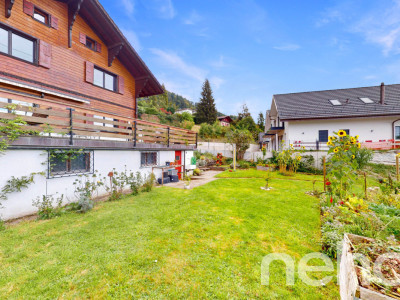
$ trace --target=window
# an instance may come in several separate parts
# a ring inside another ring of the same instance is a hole
[[[93,84],[111,91],[116,91],[116,80],[117,76],[113,74],[107,72],[96,67],[94,69],[94,77]]]
[[[365,97],[361,97],[359,98],[363,103],[368,104],[374,103],[374,101],[369,98]]]
[[[328,142],[328,130],[319,130],[319,142]]]
[[[400,126],[395,126],[395,138],[396,140],[400,140]]]
[[[87,173],[93,173],[93,152],[75,153],[69,153],[61,150],[54,152],[49,152],[49,169],[48,171],[49,177],[59,177],[78,174]]]
[[[92,39],[86,36],[86,47],[90,48],[91,50],[96,51],[96,42]]]
[[[45,25],[49,25],[49,21],[50,19],[49,14],[35,7],[34,10],[33,14],[33,18],[38,21],[45,24]]]
[[[143,167],[154,166],[158,165],[157,160],[158,160],[158,156],[157,152],[141,152],[141,166]]]
[[[341,129],[345,131],[347,135],[350,135],[350,130],[348,129]]]
[[[28,37],[24,34],[8,28],[0,27],[0,52],[14,57],[26,61],[33,63],[36,61],[36,47],[37,43],[36,39]]]
[[[342,105],[340,101],[338,100],[329,100],[332,105],[337,106]]]
[[[9,108],[5,108],[5,107],[0,108],[0,112],[5,113],[10,113],[12,112],[16,114],[16,115],[27,116],[32,116],[33,114],[32,112],[19,110],[18,108],[22,106],[27,107],[25,106],[32,107],[37,107],[39,106],[33,103],[30,103],[17,100],[8,99],[6,98],[0,97],[0,102],[4,103],[8,103]]]

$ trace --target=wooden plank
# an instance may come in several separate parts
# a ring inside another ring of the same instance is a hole
[[[165,144],[167,143],[165,139],[153,137],[149,137],[145,136],[146,137],[137,137],[137,141],[141,141],[148,142],[148,141],[153,142],[163,143]]]
[[[65,111],[66,112],[57,110],[40,108],[36,107],[27,106],[19,104],[9,103],[0,102],[0,108],[15,107],[16,112],[17,111],[21,111],[35,113],[51,116],[55,116],[60,117],[69,118],[69,112]]]
[[[55,125],[64,126],[69,126],[69,121],[60,120],[54,119],[45,118],[29,116],[16,115],[7,113],[0,113],[0,119],[5,119],[12,120],[16,118],[17,117],[21,117],[24,121],[29,122],[33,122],[43,124]]]
[[[125,133],[132,134],[132,130],[125,129],[116,127],[109,127],[97,125],[94,125],[85,123],[81,123],[73,122],[73,129],[77,128],[84,129],[92,129],[102,131],[122,133]]]
[[[38,126],[26,125],[21,127],[24,130],[28,130],[37,131],[41,133],[42,133],[44,132],[44,128],[42,126]],[[49,130],[51,131],[46,133],[55,133],[62,134],[66,135],[69,134],[69,130],[68,129],[56,128],[52,128]]]
[[[120,126],[129,127],[133,127],[133,124],[131,123],[126,123],[118,121],[102,119],[88,116],[85,116],[81,114],[73,113],[73,121],[74,119],[81,120],[90,122],[94,122],[108,124]],[[98,115],[95,113],[91,113],[89,114]]]
[[[126,135],[116,134],[101,132],[95,132],[79,130],[75,130],[72,132],[76,135],[88,136],[101,137],[105,137],[116,138],[121,139],[132,140],[132,136],[130,135]]]
[[[137,129],[139,130],[143,130],[156,131],[167,132],[167,129],[159,127],[149,126],[137,125]]]
[[[160,137],[164,137],[165,139],[167,138],[167,134],[165,133],[150,132],[146,131],[137,131],[137,135],[151,136]]]

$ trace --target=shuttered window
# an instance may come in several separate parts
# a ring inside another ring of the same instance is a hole
[[[86,47],[96,52],[101,52],[101,44],[94,39],[89,37],[85,34],[84,33],[80,33],[79,39],[80,43],[84,44]]]
[[[40,8],[36,6],[32,3],[28,1],[24,0],[23,7],[23,11],[34,19],[46,25],[55,29],[58,29],[58,19],[54,16],[51,15]]]
[[[111,73],[109,73],[95,66],[94,69],[94,79],[93,84],[111,91],[116,91],[116,84],[117,76]]]
[[[0,28],[0,52],[7,55],[32,63],[36,63],[37,39],[30,37],[22,32],[9,28],[2,24]]]

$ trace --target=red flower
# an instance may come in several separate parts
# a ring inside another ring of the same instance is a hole
[[[342,201],[341,200],[340,205],[343,205],[345,203]]]
[[[232,170],[229,170],[229,172],[232,172]]]
[[[331,185],[331,182],[327,180],[326,183],[327,186]]]
[[[331,195],[330,202],[331,203],[333,203],[333,199]]]

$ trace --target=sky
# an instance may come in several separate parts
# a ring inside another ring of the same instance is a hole
[[[360,0],[352,1],[319,1],[215,0],[99,0],[153,73],[160,82],[165,84],[166,88],[195,102],[199,100],[203,82],[207,77],[211,84],[218,111],[228,114],[238,114],[243,104],[247,105],[254,117],[270,108],[273,94],[378,85],[382,82],[386,84],[400,83],[400,1],[381,0],[377,1]]]

